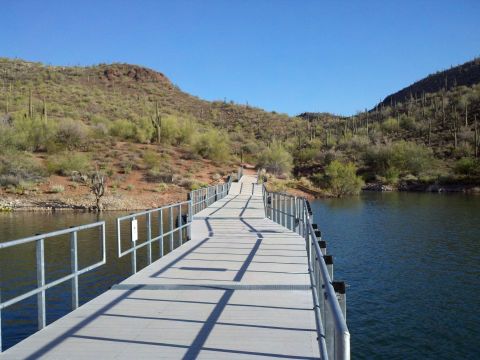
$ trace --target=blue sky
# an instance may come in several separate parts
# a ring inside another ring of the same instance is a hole
[[[101,1],[50,1],[0,0],[0,56],[15,57],[57,65],[87,65],[108,62],[127,62],[146,66],[162,72],[183,90],[208,100],[227,99],[293,115],[306,111],[326,111],[347,115],[372,106],[389,94],[435,71],[465,62],[480,54],[480,0],[438,0],[384,1],[354,0],[335,1],[309,0],[241,0]]]

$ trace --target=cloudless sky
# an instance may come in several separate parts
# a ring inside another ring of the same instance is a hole
[[[371,107],[386,96],[431,73],[462,63],[480,55],[480,0],[345,0],[341,1],[305,0],[129,0],[66,0],[52,1],[0,0],[0,57],[14,57],[56,65],[88,65],[100,63],[125,62],[146,66],[162,72],[183,90],[207,100],[227,99],[293,115],[306,111],[327,111],[346,115]]]

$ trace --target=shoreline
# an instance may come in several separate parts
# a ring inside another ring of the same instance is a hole
[[[52,198],[43,198],[21,195],[4,197],[0,199],[0,213],[5,212],[60,212],[65,211],[86,213],[87,212],[95,212],[94,208],[90,199],[80,198],[74,198],[66,196],[63,199],[58,197]],[[455,184],[449,185],[427,184],[412,184],[396,186],[392,186],[379,183],[369,183],[362,188],[362,192],[391,192],[428,193],[435,194],[452,193],[470,195],[480,195],[480,186],[476,185]],[[164,194],[156,199],[150,199],[143,201],[135,197],[130,196],[121,198],[111,195],[106,197],[105,199],[103,212],[134,211],[140,211],[160,207],[186,199],[186,194],[182,191],[177,192],[168,192]],[[332,198],[316,189],[303,188],[289,189],[286,192],[296,196],[303,196],[310,200],[317,199]]]

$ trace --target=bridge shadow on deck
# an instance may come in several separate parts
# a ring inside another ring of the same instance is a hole
[[[127,288],[118,286],[112,290],[125,291],[113,300],[101,307],[96,311],[50,342],[33,352],[27,359],[35,359],[44,356],[67,339],[72,338],[106,342],[145,345],[172,348],[186,349],[183,359],[194,359],[198,357],[201,351],[247,355],[254,357],[270,357],[290,359],[314,359],[310,357],[232,349],[225,349],[214,347],[205,347],[206,342],[215,325],[278,330],[309,332],[316,333],[315,329],[268,325],[248,324],[218,321],[227,306],[238,307],[245,307],[265,309],[273,309],[277,311],[312,311],[308,308],[287,307],[249,304],[229,303],[236,290],[210,286],[210,289],[223,292],[218,302],[208,302],[181,300],[135,298],[135,293],[149,286],[145,284],[130,284]],[[110,317],[117,317],[131,319],[140,319],[201,324],[200,329],[190,345],[178,344],[163,342],[122,339],[111,337],[80,335],[79,331],[101,316]],[[141,301],[172,302],[190,304],[206,304],[214,306],[207,318],[202,320],[173,318],[163,317],[145,317],[138,315],[129,315],[109,313],[110,310],[124,300]],[[241,282],[253,261],[257,253],[262,243],[263,236],[261,232],[241,217],[240,221],[252,232],[257,233],[257,239],[253,242],[245,242],[241,244],[253,246],[238,249],[245,250],[251,249],[248,253],[236,254],[242,256],[246,256],[245,260],[227,260],[242,264],[233,278],[233,282]],[[204,246],[216,235],[207,217],[205,221],[210,235],[174,259],[150,276],[156,278],[169,278],[164,275],[168,270],[176,267],[182,260],[186,260],[187,256],[208,253],[197,250],[213,247]],[[193,270],[215,272],[226,272],[227,268],[199,267],[191,267],[181,266],[180,269],[188,271]],[[300,265],[304,263],[269,262],[254,261],[258,263],[296,264]],[[205,259],[205,261],[215,261],[215,259]],[[197,257],[196,261],[203,261]]]

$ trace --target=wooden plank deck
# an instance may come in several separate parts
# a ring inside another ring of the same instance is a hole
[[[310,359],[319,357],[317,337],[304,240],[293,232],[265,218],[261,187],[254,184],[256,180],[254,176],[244,176],[241,182],[232,184],[230,194],[196,215],[192,225],[192,240],[66,316],[48,326],[0,355],[1,359],[154,359],[230,359],[263,358]]]

